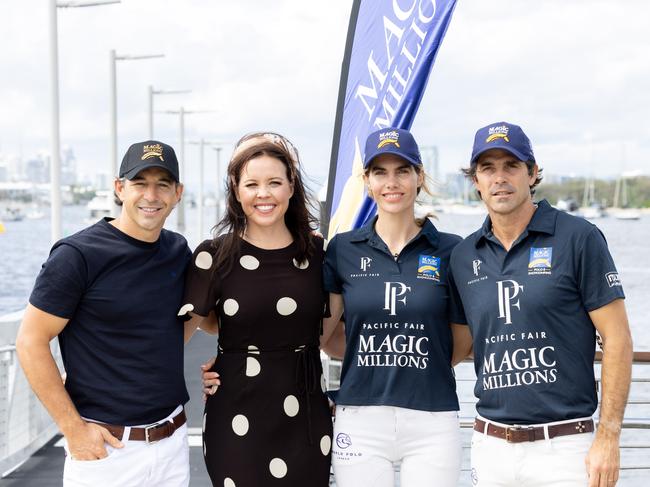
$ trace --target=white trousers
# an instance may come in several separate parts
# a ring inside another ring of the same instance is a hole
[[[471,478],[474,487],[587,487],[588,477],[584,461],[594,438],[594,433],[585,433],[558,437],[532,442],[512,443],[474,431],[471,444]],[[550,425],[576,421],[571,420],[545,424]],[[500,423],[491,422],[501,426],[507,426]],[[592,418],[581,418],[586,421]]]
[[[187,435],[187,424],[183,424],[170,437],[149,445],[144,441],[126,441],[130,428],[125,428],[124,437],[120,439],[124,444],[123,448],[115,449],[105,444],[108,456],[99,460],[83,461],[72,459],[66,446],[66,456],[63,477],[63,487],[173,487],[187,487],[189,483],[189,451]],[[181,411],[180,405],[171,415],[161,421],[172,418]]]
[[[336,406],[332,460],[337,487],[394,487],[396,466],[400,472],[399,487],[456,487],[459,477],[461,457],[460,432],[457,411],[431,412],[388,406]]]

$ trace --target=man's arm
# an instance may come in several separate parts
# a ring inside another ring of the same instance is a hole
[[[329,293],[329,301],[330,317],[323,320],[323,333],[320,339],[320,348],[333,358],[342,359],[345,353],[345,336],[343,324],[340,322],[344,309],[344,302],[341,294]]]
[[[29,304],[25,311],[24,317],[18,332],[16,342],[17,353],[24,372],[32,388],[52,417],[67,440],[70,453],[75,460],[91,460],[107,457],[104,443],[108,443],[115,448],[121,448],[123,444],[104,428],[94,423],[88,423],[82,419],[64,387],[61,376],[50,350],[50,341],[60,333],[68,323],[67,319],[58,317],[43,311]]]
[[[594,441],[585,460],[589,476],[589,487],[605,486],[612,487],[618,479],[620,463],[619,443],[621,428],[630,385],[633,350],[631,335],[623,299],[617,299],[612,302],[588,313],[603,341],[603,354],[601,370],[601,403],[599,424]]]
[[[471,334],[468,325],[452,323],[451,326],[453,341],[453,345],[452,366],[455,366],[471,355],[473,350],[473,343]]]
[[[200,329],[209,334],[218,335],[219,331],[219,321],[214,311],[210,311],[207,317],[200,316],[192,312],[189,312],[191,319],[184,323],[184,343],[187,344],[197,329]]]

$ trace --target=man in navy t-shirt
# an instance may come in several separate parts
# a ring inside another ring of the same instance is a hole
[[[122,211],[117,219],[107,218],[55,244],[35,283],[17,339],[18,356],[30,384],[65,436],[67,455],[64,470],[64,485],[155,485],[184,486],[190,484],[186,421],[183,405],[188,399],[183,372],[183,323],[175,314],[181,303],[185,268],[191,256],[184,237],[163,229],[164,222],[182,195],[176,156],[171,146],[155,141],[132,144],[124,157],[114,187]],[[50,350],[49,341],[58,339],[67,376],[64,384]]]
[[[472,482],[478,486],[560,485],[567,486],[612,486],[617,482],[619,466],[619,438],[631,375],[632,345],[619,277],[602,233],[591,223],[555,210],[545,200],[534,204],[532,196],[542,177],[529,140],[519,126],[501,121],[477,130],[469,169],[463,169],[490,213],[483,226],[455,248],[450,260],[450,275],[462,301],[469,328],[463,339],[455,342],[456,352],[467,353],[473,345],[476,376],[477,416],[472,444]],[[593,366],[597,331],[603,339],[602,400],[599,425],[595,434],[592,416],[599,404]]]

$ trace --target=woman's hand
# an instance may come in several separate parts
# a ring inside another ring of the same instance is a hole
[[[208,395],[213,395],[221,384],[220,377],[218,373],[210,370],[213,366],[215,362],[216,357],[213,357],[205,363],[201,365],[202,374],[203,394],[203,401],[206,402]]]

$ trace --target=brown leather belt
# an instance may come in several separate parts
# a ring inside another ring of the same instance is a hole
[[[549,438],[592,432],[594,431],[594,424],[593,420],[579,421],[557,424],[546,426],[515,426],[503,427],[487,421],[487,431],[486,428],[486,422],[476,417],[474,424],[474,430],[497,438],[503,439],[510,443],[515,443],[530,442],[547,439],[544,430],[547,429]]]
[[[151,425],[146,427],[131,427],[128,439],[130,441],[145,441],[148,443],[153,443],[169,437],[179,428],[186,423],[186,416],[183,409],[177,415],[169,420]],[[96,423],[108,430],[111,434],[119,440],[123,437],[125,427],[103,423]]]

